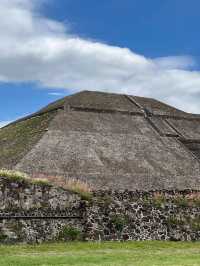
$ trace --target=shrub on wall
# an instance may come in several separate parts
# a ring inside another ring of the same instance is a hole
[[[82,236],[81,238],[81,232],[78,228],[71,226],[65,225],[59,233],[58,238],[60,240],[66,241],[70,241],[81,240]]]
[[[116,215],[112,217],[111,222],[113,224],[115,228],[118,232],[122,232],[124,228],[127,224],[127,219],[124,217],[120,215]]]
[[[172,226],[181,227],[189,226],[193,231],[200,231],[200,216],[198,217],[192,218],[188,216],[180,218],[174,217],[176,216],[173,216],[169,217],[167,221],[168,225]]]

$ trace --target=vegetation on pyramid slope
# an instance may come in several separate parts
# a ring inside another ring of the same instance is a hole
[[[0,178],[2,178],[6,180],[6,182],[26,183],[27,184],[34,185],[45,186],[47,187],[52,186],[54,185],[50,183],[48,179],[44,178],[33,178],[25,173],[19,171],[3,169],[0,169]],[[2,183],[2,180],[1,181]]]
[[[67,180],[64,178],[59,176],[53,177],[55,176],[45,176],[41,174],[38,174],[31,176],[23,172],[13,170],[1,169],[0,170],[0,178],[6,179],[7,182],[10,182],[23,183],[41,186],[50,187],[55,186],[53,187],[60,188],[78,194],[82,199],[86,200],[90,200],[92,197],[92,189],[89,184],[80,180],[73,179],[69,179]]]
[[[15,181],[19,181],[28,180],[31,178],[28,175],[19,171],[9,170],[4,169],[0,169],[0,177],[5,177],[10,180]]]
[[[34,173],[36,174],[32,174],[31,177],[33,181],[33,183],[36,182],[41,181],[46,181],[56,187],[60,187],[64,189],[75,193],[80,195],[79,196],[83,199],[87,199],[88,200],[90,199],[92,195],[93,187],[87,182],[82,181],[78,179],[70,178],[67,179],[61,176],[46,175],[39,173]],[[0,173],[1,175],[1,171],[0,169]]]
[[[51,103],[45,107],[39,110],[37,113],[36,113],[32,115],[42,114],[48,112],[53,111],[60,108],[63,108],[66,100],[68,98],[66,97],[63,98],[58,100],[52,103]]]
[[[0,168],[5,168],[9,169],[13,168],[22,157],[38,142],[45,132],[48,127],[50,120],[55,116],[56,112],[49,112],[51,113],[46,113],[40,116],[33,117],[33,118],[9,125],[1,129],[0,130]]]
[[[185,113],[165,104],[153,99],[119,94],[83,91],[54,102],[35,113],[19,120],[0,130],[0,168],[5,168],[18,170],[31,174],[29,175],[62,176],[66,179],[80,180],[90,184],[94,189],[107,188],[140,190],[163,189],[187,189],[200,187],[200,117]],[[53,121],[49,123],[53,117]]]

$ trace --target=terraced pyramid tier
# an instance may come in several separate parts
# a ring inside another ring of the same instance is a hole
[[[94,189],[139,190],[178,189],[200,189],[200,115],[189,114],[153,99],[126,95],[113,94],[98,92],[83,91],[79,93],[66,97],[51,104],[32,115],[19,120],[5,127],[0,130],[0,167],[20,170],[33,175],[40,174],[48,176],[63,176],[67,179],[71,178],[80,179],[89,183]]]

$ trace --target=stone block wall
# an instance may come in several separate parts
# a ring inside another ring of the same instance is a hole
[[[15,243],[19,242],[38,243],[45,241],[55,241],[75,239],[88,240],[171,240],[181,241],[186,240],[190,241],[195,240],[200,240],[200,192],[192,190],[178,191],[154,191],[150,192],[112,191],[97,191],[92,193],[88,200],[84,199],[80,195],[61,188],[56,188],[46,184],[35,184],[25,181],[13,180],[2,177],[0,179],[0,243]]]
[[[79,195],[62,189],[63,188],[56,188],[44,183],[33,184],[25,180],[17,181],[2,177],[0,180],[0,242],[8,243],[23,242],[27,242],[31,243],[55,240],[58,238],[59,234],[63,227],[68,226],[78,228],[81,232],[82,226],[81,224],[82,220],[78,217],[83,217],[81,205],[82,203]],[[69,219],[66,217],[76,217],[78,218]]]
[[[85,224],[85,229],[87,233],[87,239],[92,240],[100,239],[105,240],[162,240],[185,241],[189,241],[200,240],[200,193],[197,191],[185,190],[187,191],[163,191],[141,192],[133,192],[129,191],[119,192],[114,191],[106,192],[102,191],[94,193],[93,202],[87,205],[87,221]]]

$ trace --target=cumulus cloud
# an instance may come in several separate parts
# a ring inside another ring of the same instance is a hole
[[[200,71],[191,71],[195,65],[195,60],[189,56],[178,56],[159,58],[147,58],[132,51],[130,49],[112,46],[107,44],[81,38],[71,33],[66,25],[42,16],[39,11],[39,4],[44,1],[30,0],[1,0],[0,5],[0,15],[1,19],[0,28],[0,34],[1,38],[0,47],[0,81],[15,82],[32,81],[37,82],[40,86],[56,88],[64,88],[71,91],[77,91],[85,89],[90,90],[101,90],[108,91],[153,97],[164,101],[190,112],[200,112],[200,108],[197,98],[200,92]]]

